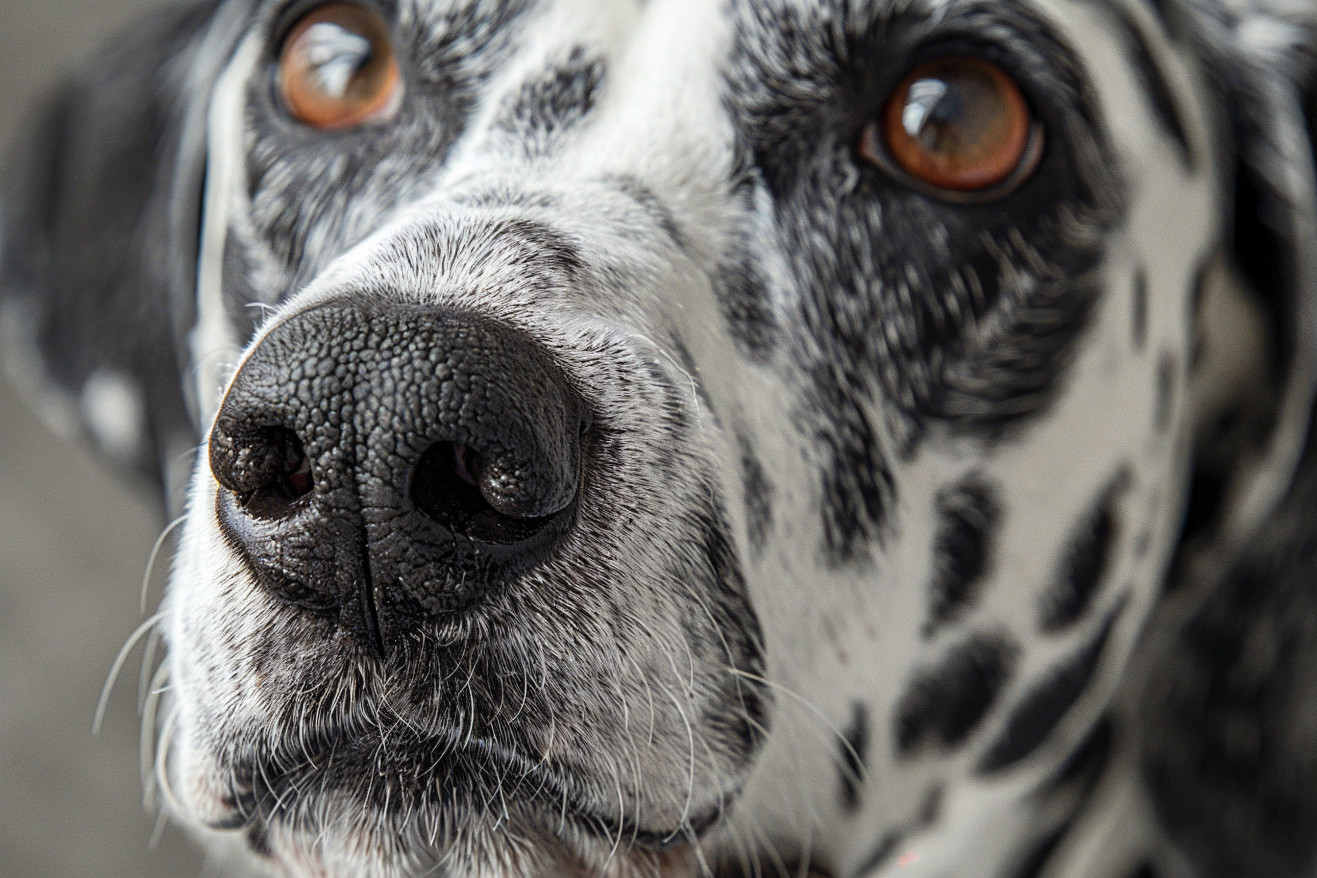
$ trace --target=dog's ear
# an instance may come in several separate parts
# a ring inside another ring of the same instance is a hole
[[[1220,145],[1232,153],[1226,168],[1231,242],[1217,283],[1204,286],[1219,305],[1235,289],[1248,307],[1212,311],[1209,301],[1201,301],[1198,318],[1203,347],[1217,346],[1219,363],[1250,364],[1231,380],[1229,367],[1197,377],[1194,397],[1206,405],[1195,447],[1195,473],[1185,531],[1169,582],[1180,589],[1151,624],[1140,661],[1146,683],[1138,701],[1136,727],[1143,732],[1142,772],[1162,824],[1200,873],[1265,878],[1311,874],[1317,858],[1317,600],[1317,434],[1314,430],[1314,387],[1317,382],[1317,185],[1314,171],[1317,113],[1317,7],[1309,0],[1260,0],[1241,14],[1195,0],[1184,7],[1203,11],[1200,54],[1215,76],[1224,127]]]
[[[84,68],[21,134],[0,195],[0,348],[10,376],[30,393],[40,413],[57,429],[86,436],[115,463],[151,478],[173,493],[170,483],[187,468],[186,451],[195,445],[196,428],[187,410],[181,377],[187,368],[187,331],[193,321],[196,255],[204,155],[196,121],[189,119],[198,56],[206,51],[205,36],[217,2],[170,4]]]
[[[1224,152],[1223,186],[1227,199],[1225,254],[1205,264],[1195,301],[1198,341],[1190,368],[1192,402],[1198,422],[1194,459],[1195,467],[1181,560],[1190,560],[1200,547],[1209,554],[1208,567],[1242,547],[1275,510],[1293,482],[1308,445],[1317,380],[1317,177],[1314,173],[1317,111],[1317,7],[1305,0],[1276,0],[1269,9],[1262,2],[1237,15],[1225,5],[1186,3],[1187,8],[1206,9],[1192,37],[1218,97],[1220,133],[1214,146]]]

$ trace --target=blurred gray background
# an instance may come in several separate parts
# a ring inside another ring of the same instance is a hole
[[[117,651],[141,621],[137,597],[151,547],[163,524],[152,499],[120,483],[77,447],[51,438],[10,386],[0,381],[0,873],[9,878],[32,876],[186,876],[203,874],[203,858],[176,827],[156,831],[156,815],[143,809],[138,763],[137,652],[132,656],[113,695],[101,735],[91,734],[97,699]],[[160,0],[0,0],[0,144],[6,154],[30,106],[60,75]],[[162,571],[157,571],[147,605],[152,609],[160,598]]]

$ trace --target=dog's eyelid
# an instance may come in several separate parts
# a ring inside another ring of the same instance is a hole
[[[268,55],[271,60],[276,62],[285,43],[299,21],[319,7],[329,5],[337,0],[286,0],[276,7],[268,19],[267,34]],[[351,0],[354,4],[362,7],[376,14],[380,20],[387,24],[396,44],[398,43],[395,31],[398,18],[397,0]]]

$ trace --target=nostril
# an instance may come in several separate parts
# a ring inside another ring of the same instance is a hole
[[[284,518],[293,513],[300,500],[311,492],[314,485],[309,459],[297,434],[287,427],[267,425],[233,432],[217,430],[211,437],[211,468],[218,482],[232,493],[240,506],[250,515],[264,519]]]
[[[483,469],[483,460],[478,453],[464,445],[456,443],[439,443],[451,447],[453,460],[454,470],[459,479],[471,487],[479,490],[478,476],[473,474],[472,470],[479,474]],[[438,453],[444,454],[441,448]]]
[[[505,508],[491,482],[492,476],[483,457],[475,450],[463,444],[445,441],[432,444],[418,461],[412,475],[410,495],[418,510],[427,517],[449,530],[485,542],[508,544],[524,541],[541,530],[549,517],[527,517],[513,514]]]

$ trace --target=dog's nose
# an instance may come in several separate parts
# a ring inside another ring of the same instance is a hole
[[[569,524],[581,479],[582,434],[587,424],[586,406],[546,349],[512,326],[477,316],[415,306],[338,304],[320,306],[286,320],[266,335],[234,377],[210,435],[210,465],[219,486],[218,511],[221,528],[264,586],[290,602],[340,614],[345,610],[378,647],[426,617],[450,615],[544,558]]]

